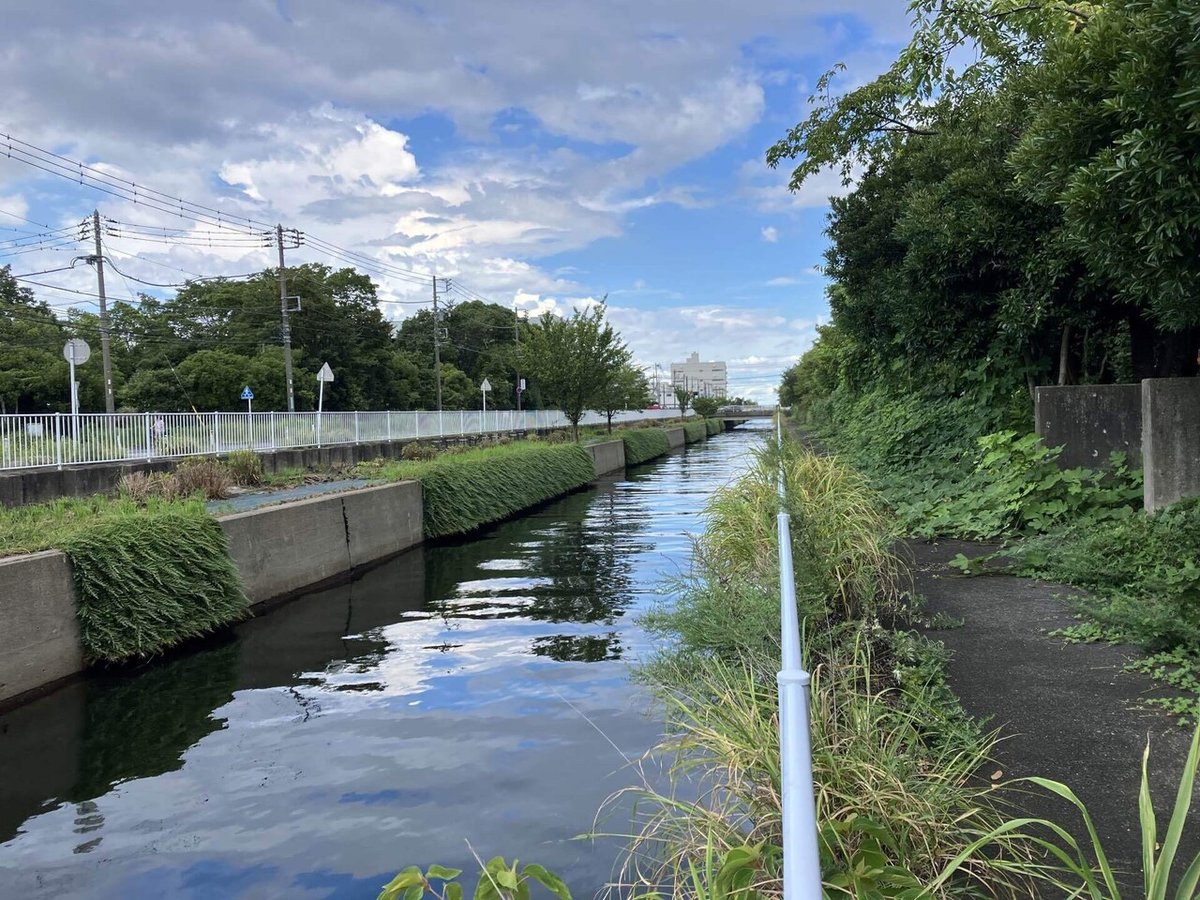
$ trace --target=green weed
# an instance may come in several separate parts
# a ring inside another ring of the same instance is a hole
[[[619,434],[625,445],[625,460],[627,466],[641,464],[669,452],[670,446],[665,430],[661,428],[643,428],[623,431]]]

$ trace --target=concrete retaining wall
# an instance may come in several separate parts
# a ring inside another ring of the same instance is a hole
[[[1144,470],[1144,505],[1147,512],[1153,512],[1186,497],[1200,496],[1200,378],[1145,379],[1140,386],[1142,411],[1142,446]]]
[[[669,447],[673,449],[684,446],[685,442],[685,429],[682,427],[664,429],[668,439]]]
[[[1137,384],[1082,386],[1050,386],[1037,388],[1035,392],[1035,429],[1048,447],[1064,447],[1058,462],[1064,468],[1086,467],[1097,468],[1107,464],[1110,453],[1117,451],[1125,452],[1131,465],[1140,465],[1142,453],[1142,386]]]
[[[344,577],[357,567],[400,552],[422,542],[422,500],[419,482],[406,482],[287,503],[223,517],[218,519],[229,541],[231,554],[252,604],[279,599]]]
[[[624,470],[625,466],[625,454],[624,441],[620,439],[586,446],[585,449],[592,458],[595,468],[596,477]]]
[[[80,671],[83,665],[75,607],[73,578],[69,562],[63,552],[47,551],[30,555],[0,559],[0,702],[52,683]]]

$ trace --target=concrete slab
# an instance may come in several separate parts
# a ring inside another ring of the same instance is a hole
[[[595,468],[596,477],[624,470],[625,466],[625,449],[623,440],[618,439],[590,445],[584,448],[592,458]]]
[[[0,667],[0,703],[76,673],[83,668],[71,567],[66,556],[58,551],[47,551],[29,555],[0,559]]]
[[[1200,496],[1200,378],[1181,378],[1147,379],[1141,383],[1143,460],[1144,468],[1144,507],[1149,512],[1154,512],[1185,498]]]
[[[375,562],[417,545],[423,541],[423,513],[421,484],[414,480],[349,492],[339,495],[343,505],[351,567],[355,568]]]
[[[685,429],[683,427],[665,428],[664,430],[668,439],[668,444],[671,449],[675,449],[684,446],[686,441]]]
[[[1064,468],[1087,467],[1096,469],[1106,465],[1112,452],[1125,452],[1131,465],[1140,465],[1142,453],[1142,390],[1139,384],[1064,386],[1038,387],[1035,392],[1035,429],[1048,447],[1063,447],[1058,462]]]

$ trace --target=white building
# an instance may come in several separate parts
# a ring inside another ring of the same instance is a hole
[[[693,352],[685,362],[671,364],[672,385],[676,387],[682,387],[700,396],[709,397],[728,397],[728,387],[726,363],[722,361],[701,361],[698,353]]]

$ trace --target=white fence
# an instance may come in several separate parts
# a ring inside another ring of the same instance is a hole
[[[53,467],[91,463],[137,461],[198,455],[213,455],[248,449],[261,452],[307,447],[517,432],[568,426],[565,415],[555,410],[529,411],[419,411],[287,413],[149,413],[0,415],[0,470]],[[625,411],[614,415],[614,422],[677,417],[678,410]],[[605,424],[605,416],[587,412],[580,424]]]

